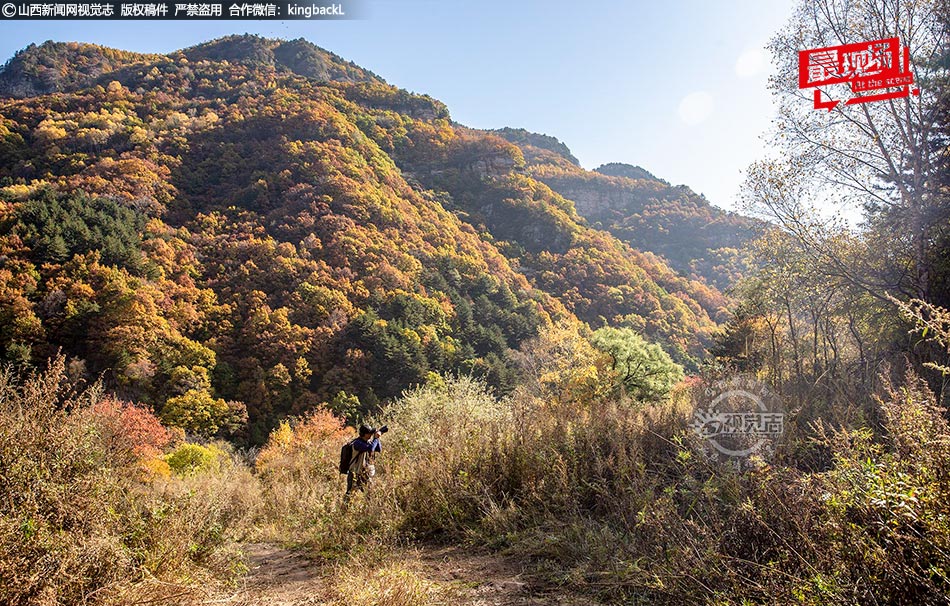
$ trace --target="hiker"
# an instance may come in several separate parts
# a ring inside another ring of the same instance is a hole
[[[380,441],[381,431],[363,424],[359,429],[359,437],[352,442],[353,450],[352,456],[347,473],[347,496],[355,489],[365,491],[371,483],[375,473],[375,468],[374,464],[376,453],[381,452],[381,445]]]

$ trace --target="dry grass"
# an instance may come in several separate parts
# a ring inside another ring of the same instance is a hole
[[[185,603],[203,598],[209,588],[239,577],[244,572],[234,542],[251,538],[305,547],[325,571],[331,603],[451,604],[456,586],[428,579],[410,562],[379,557],[395,545],[418,538],[492,546],[531,564],[537,575],[608,599],[650,604],[948,604],[950,580],[950,429],[927,386],[911,374],[901,385],[885,385],[876,404],[882,429],[810,427],[831,462],[823,472],[806,472],[795,465],[796,448],[789,448],[781,461],[740,472],[710,464],[691,448],[687,422],[693,408],[688,385],[674,393],[670,401],[649,406],[606,400],[550,403],[522,392],[500,401],[476,381],[461,377],[410,392],[379,415],[390,426],[374,487],[343,505],[343,479],[335,469],[340,446],[351,434],[329,413],[322,410],[278,428],[252,468],[224,443],[205,450],[225,454],[189,473],[143,475],[143,464],[161,460],[151,445],[162,435],[140,412],[102,405],[98,391],[71,389],[59,359],[46,371],[19,380],[0,372],[0,604],[132,603],[154,599]]]
[[[330,588],[331,600],[329,604],[336,606],[348,606],[355,604],[370,606],[440,606],[458,604],[462,595],[460,588],[449,583],[433,581],[428,579],[420,572],[418,563],[411,561],[388,561],[370,564],[358,560],[338,567],[335,573],[331,575],[332,582]]]
[[[0,371],[0,492],[4,497],[0,502],[0,603],[13,605],[94,603],[114,601],[133,584],[147,580],[157,585],[178,585],[200,578],[224,578],[233,566],[231,559],[219,557],[218,548],[229,541],[253,507],[247,502],[255,482],[246,470],[231,464],[216,475],[143,483],[138,442],[117,440],[115,417],[107,415],[99,389],[77,390],[67,380],[62,359],[56,359],[47,371],[34,373],[20,380],[9,371]]]

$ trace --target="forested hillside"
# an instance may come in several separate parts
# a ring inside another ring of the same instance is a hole
[[[460,372],[485,378],[500,394],[512,389],[518,374],[511,352],[553,320],[578,317],[595,329],[606,325],[630,328],[661,345],[677,362],[696,368],[725,314],[726,300],[714,286],[680,276],[661,259],[586,225],[570,202],[533,177],[519,148],[498,136],[457,126],[439,101],[389,86],[376,76],[307,42],[232,36],[167,55],[142,55],[85,44],[49,42],[20,51],[0,73],[0,195],[3,199],[0,350],[6,361],[40,361],[60,350],[70,357],[72,371],[91,380],[104,372],[107,385],[123,397],[149,404],[170,422],[207,436],[223,432],[260,442],[278,419],[330,402],[338,411],[366,410],[437,373]]]
[[[718,208],[686,186],[673,186],[641,167],[618,163],[606,164],[592,171],[582,169],[567,147],[553,138],[521,130],[503,129],[495,132],[520,147],[527,161],[527,173],[573,203],[578,214],[593,227],[605,230],[634,249],[659,255],[677,273],[695,280],[700,280],[720,290],[729,290],[746,271],[740,251],[743,245],[762,233],[765,223]]]

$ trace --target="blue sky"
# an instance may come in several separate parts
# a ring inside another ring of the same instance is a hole
[[[720,206],[732,209],[745,167],[766,152],[762,138],[775,111],[766,86],[771,67],[763,46],[790,16],[795,0],[669,0],[661,3],[626,0],[363,0],[365,18],[351,21],[81,22],[0,22],[0,63],[27,44],[47,40],[91,42],[135,51],[166,52],[228,34],[245,32],[280,38],[303,37],[377,73],[392,84],[444,100],[456,121],[478,128],[521,127],[555,136],[567,144],[587,169],[612,161],[638,164],[675,184],[685,183]]]

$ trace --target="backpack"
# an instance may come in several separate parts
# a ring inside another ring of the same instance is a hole
[[[340,474],[347,474],[352,463],[354,452],[353,443],[355,442],[355,438],[343,445],[341,449],[339,470]]]

